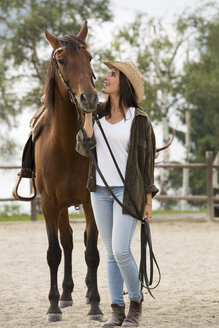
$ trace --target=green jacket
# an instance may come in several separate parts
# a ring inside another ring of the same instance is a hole
[[[125,178],[126,185],[127,185],[140,212],[143,216],[144,209],[146,202],[146,194],[149,193],[154,197],[159,190],[157,188],[154,184],[154,165],[156,149],[155,138],[154,132],[149,117],[143,110],[136,108],[131,130],[129,149]],[[90,192],[95,191],[96,185],[96,170],[91,160],[90,162],[87,186]],[[76,151],[84,156],[88,156],[83,139],[83,135],[81,131],[79,131],[76,137],[77,142],[76,145]],[[129,198],[126,188],[125,187],[123,202],[124,206],[135,216],[138,216]],[[88,139],[89,144],[96,158],[96,143],[94,135],[93,137]],[[123,210],[123,214],[129,214],[124,209]]]

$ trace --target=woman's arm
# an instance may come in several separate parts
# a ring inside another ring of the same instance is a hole
[[[86,114],[85,116],[84,129],[86,133],[88,139],[88,143],[91,149],[93,149],[96,145],[96,141],[93,132],[93,125],[92,114]],[[86,146],[85,148],[84,138],[83,134],[81,130],[80,129],[76,136],[76,151],[82,155],[87,157],[89,156],[87,150]]]
[[[153,128],[150,121],[147,122],[146,139],[147,146],[146,151],[146,155],[145,168],[143,176],[145,190],[146,198],[144,212],[143,219],[147,216],[148,221],[150,222],[152,217],[152,198],[155,196],[158,191],[157,187],[154,184],[154,171],[156,147],[155,137],[154,133]]]
[[[144,187],[145,194],[149,194],[152,193],[152,197],[154,197],[159,190],[158,189],[154,184],[154,168],[155,164],[156,144],[154,132],[150,121],[148,120],[147,124],[146,133],[146,143],[147,147],[146,150],[144,168],[142,173],[143,177]]]
[[[88,138],[91,138],[93,135],[93,128],[92,113],[88,113],[90,114],[85,114],[85,116],[84,129],[86,133]]]
[[[146,193],[146,203],[144,211],[143,217],[142,219],[146,218],[146,216],[149,222],[150,223],[152,216],[152,193],[148,193],[147,195]]]

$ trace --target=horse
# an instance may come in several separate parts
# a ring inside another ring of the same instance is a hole
[[[93,84],[93,73],[90,62],[92,58],[86,40],[88,31],[87,22],[85,22],[77,36],[68,35],[58,38],[45,29],[45,36],[53,49],[44,88],[44,103],[47,110],[44,116],[43,128],[35,143],[36,186],[41,196],[42,209],[45,219],[48,241],[47,261],[50,269],[50,285],[49,298],[50,304],[46,318],[47,323],[62,320],[61,308],[73,305],[72,294],[74,285],[72,275],[72,260],[73,240],[72,229],[69,222],[68,207],[82,204],[86,219],[86,226],[84,235],[85,251],[85,259],[87,266],[87,272],[85,280],[87,287],[86,299],[90,306],[88,314],[89,319],[102,321],[103,314],[99,307],[100,297],[97,285],[97,271],[99,263],[99,252],[97,248],[98,233],[92,208],[89,191],[86,187],[89,164],[89,159],[78,154],[75,149],[76,143],[76,135],[79,129],[76,105],[79,110],[79,114],[83,120],[83,113],[95,112],[98,102],[98,96]],[[64,255],[64,277],[62,285],[63,290],[60,298],[57,282],[57,275],[62,253],[60,242],[63,249]],[[60,241],[58,236],[60,232]]]

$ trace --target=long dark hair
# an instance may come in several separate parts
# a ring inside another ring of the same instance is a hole
[[[125,113],[123,108],[126,107],[126,108],[133,107],[138,107],[137,101],[137,97],[134,89],[131,83],[127,77],[120,71],[119,78],[119,97],[120,95],[119,102],[119,107],[122,114],[125,119]],[[106,102],[100,103],[98,106],[98,113],[100,118],[104,116],[111,117],[111,107],[110,96],[109,96]]]

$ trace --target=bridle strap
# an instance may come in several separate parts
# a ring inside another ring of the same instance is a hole
[[[55,66],[56,70],[58,73],[69,95],[70,101],[76,106],[78,102],[76,97],[71,88],[69,84],[64,78],[59,68],[59,66],[56,57],[57,52],[64,48],[60,47],[56,49],[53,54],[52,59]],[[95,75],[92,69],[92,77],[93,78],[96,79]],[[93,79],[92,80],[91,78],[91,82],[94,87],[94,84]]]
[[[57,49],[56,49],[53,54],[52,59],[56,69],[66,89],[69,94],[70,101],[75,105],[77,104],[77,100],[75,95],[72,90],[69,84],[64,78],[59,68],[59,66],[57,62],[56,55],[57,52],[62,49],[61,47]]]

